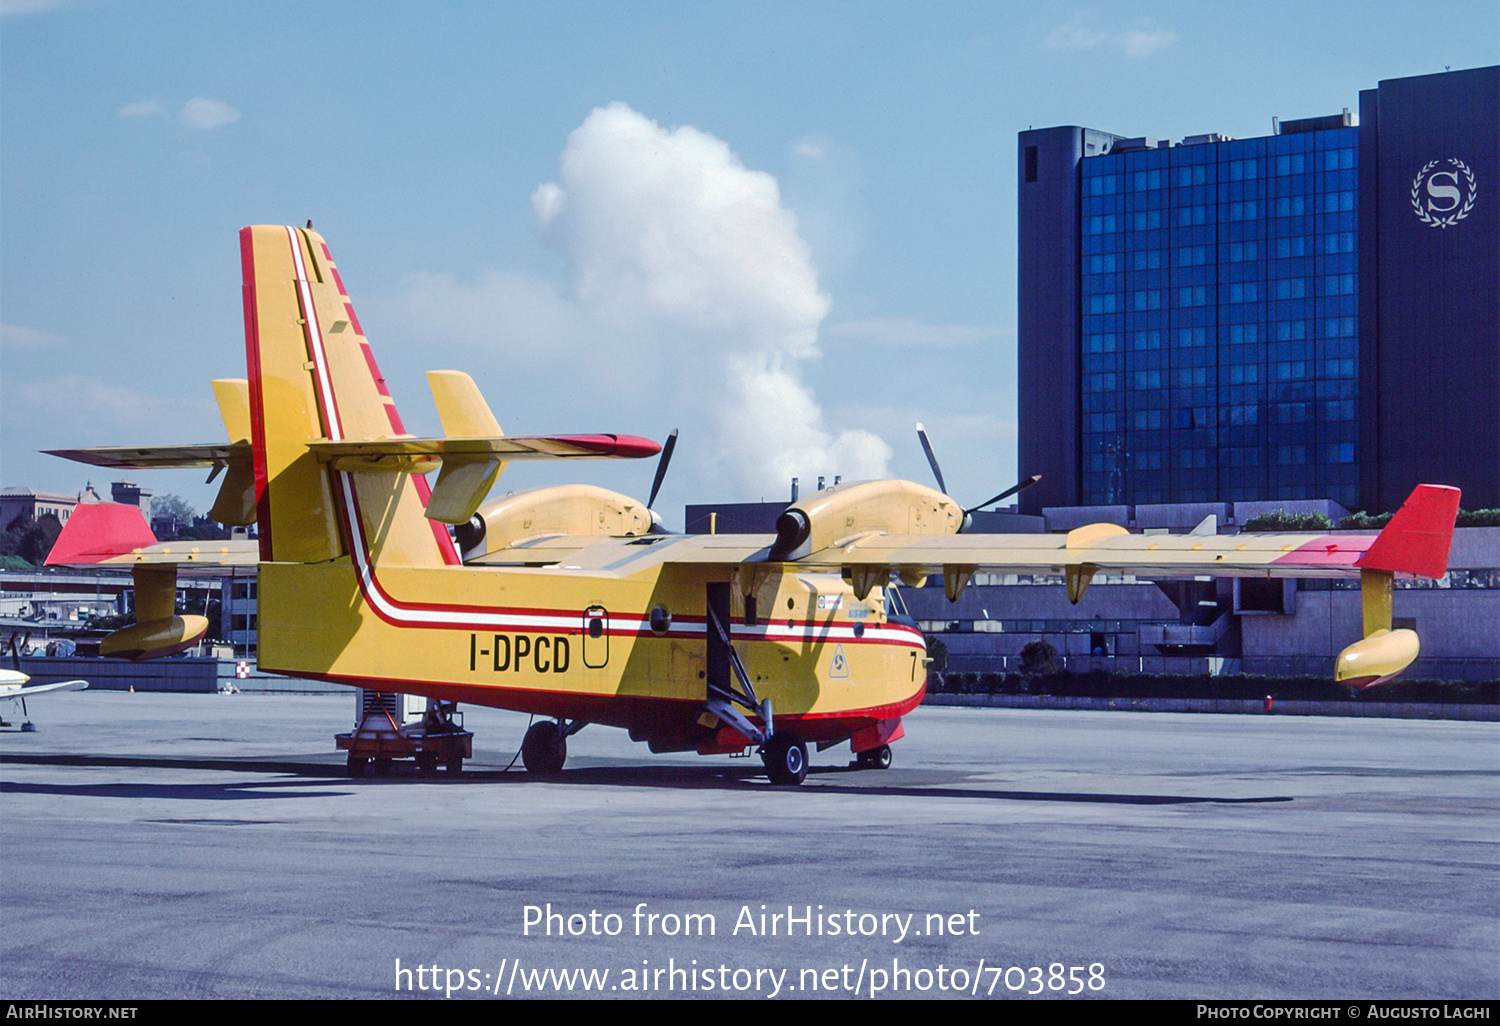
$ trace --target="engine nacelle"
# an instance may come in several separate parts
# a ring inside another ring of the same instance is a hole
[[[963,526],[963,510],[948,495],[931,488],[904,480],[889,479],[839,484],[809,495],[788,508],[777,520],[777,539],[769,557],[774,560],[795,559],[830,546],[845,538],[871,531],[924,536],[957,534]]]
[[[498,551],[525,539],[556,534],[607,536],[636,536],[648,533],[653,525],[652,513],[639,500],[595,486],[575,484],[543,487],[510,493],[480,508],[470,520],[456,528],[455,536],[465,561]]]

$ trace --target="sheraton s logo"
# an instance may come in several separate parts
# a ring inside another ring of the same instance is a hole
[[[1477,193],[1477,183],[1473,170],[1457,158],[1450,158],[1445,161],[1434,160],[1427,163],[1413,180],[1410,193],[1412,209],[1419,219],[1430,227],[1447,228],[1466,218],[1473,209]]]

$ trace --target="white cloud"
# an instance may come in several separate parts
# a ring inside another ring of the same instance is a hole
[[[643,351],[655,354],[658,392],[695,409],[712,434],[707,447],[747,492],[779,490],[793,474],[839,473],[847,477],[884,476],[891,451],[884,441],[868,431],[829,432],[815,395],[802,378],[801,362],[818,357],[817,332],[830,307],[792,213],[783,206],[775,177],[746,168],[723,141],[689,126],[667,130],[620,102],[594,110],[570,136],[561,158],[559,181],[541,186],[532,197],[541,239],[566,257],[571,272],[573,300],[601,330],[590,353],[595,361],[638,361]]]
[[[25,327],[0,323],[0,348],[16,350],[23,349],[38,349],[58,346],[64,342],[60,337],[47,332]]]
[[[240,112],[221,101],[196,97],[184,104],[179,116],[181,121],[190,128],[206,131],[221,127],[238,120],[241,116]]]
[[[827,332],[828,338],[892,348],[957,348],[992,337],[993,333],[973,326],[961,324],[927,324],[908,318],[874,318],[864,320],[843,322],[830,326]]]
[[[124,118],[142,118],[159,116],[165,113],[165,108],[159,100],[151,99],[128,103],[119,108],[118,116]]]
[[[1042,42],[1043,49],[1053,50],[1078,50],[1107,46],[1139,60],[1170,46],[1179,38],[1177,33],[1151,27],[1149,20],[1141,20],[1133,28],[1117,31],[1102,31],[1092,26],[1079,14],[1055,27]]]
[[[831,304],[774,176],[747,168],[722,140],[692,127],[664,128],[620,102],[592,111],[566,142],[556,180],[539,185],[531,197],[539,238],[564,257],[570,278],[564,287],[527,275],[489,273],[466,283],[446,274],[413,274],[404,279],[397,294],[374,305],[376,317],[430,349],[470,348],[473,361],[546,368],[560,405],[598,406],[588,397],[609,394],[614,408],[669,415],[684,433],[674,470],[703,491],[782,494],[791,476],[842,475],[848,479],[884,476],[892,451],[878,435],[864,430],[833,431],[803,373],[805,362],[819,357],[818,332]]]
[[[804,140],[797,143],[793,147],[793,151],[796,155],[813,160],[821,160],[825,155],[825,149],[823,145],[816,142]]]

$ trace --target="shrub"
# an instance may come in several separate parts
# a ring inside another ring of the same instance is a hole
[[[1325,514],[1313,512],[1305,513],[1295,513],[1282,509],[1275,509],[1260,514],[1252,518],[1243,525],[1243,530],[1264,532],[1283,531],[1306,531],[1331,530],[1334,524]]]
[[[1341,520],[1339,524],[1340,529],[1363,530],[1377,530],[1383,528],[1389,521],[1393,514],[1389,513],[1372,515],[1363,511],[1359,511]]]
[[[1500,526],[1500,509],[1486,509],[1471,511],[1467,511],[1460,509],[1458,513],[1455,527],[1489,527]]]

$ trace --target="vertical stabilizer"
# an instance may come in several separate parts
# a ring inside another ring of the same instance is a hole
[[[241,231],[251,432],[254,454],[255,498],[263,561],[317,563],[344,558],[393,566],[438,566],[459,561],[444,527],[424,518],[427,484],[420,475],[340,471],[318,461],[306,446],[310,441],[391,438],[406,434],[328,248],[316,231],[286,226],[252,226]]]

